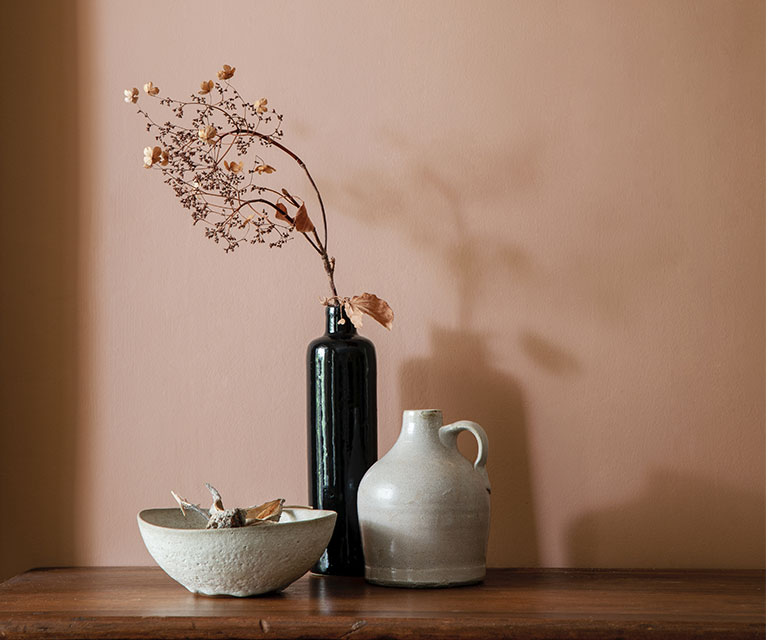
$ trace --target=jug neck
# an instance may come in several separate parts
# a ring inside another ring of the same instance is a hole
[[[342,306],[326,306],[326,335],[343,337],[346,336],[353,336],[357,334],[357,330],[348,317]]]
[[[401,432],[398,441],[401,442],[430,442],[439,443],[439,430],[442,426],[442,411],[429,409],[427,410],[408,410],[403,412],[403,420]]]

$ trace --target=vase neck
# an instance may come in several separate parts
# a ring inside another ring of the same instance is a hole
[[[356,328],[349,319],[342,306],[326,306],[326,335],[337,336],[352,336],[357,334]]]

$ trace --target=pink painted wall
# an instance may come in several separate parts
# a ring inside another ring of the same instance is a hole
[[[364,331],[378,347],[381,453],[395,441],[403,408],[442,407],[448,420],[475,418],[490,433],[494,515],[488,561],[495,566],[757,567],[764,566],[765,474],[765,128],[764,5],[759,2],[303,2],[79,2],[79,190],[78,415],[75,434],[71,560],[84,564],[150,564],[136,529],[135,514],[142,507],[171,506],[170,489],[203,500],[203,481],[214,483],[230,502],[249,503],[283,495],[289,502],[306,502],[304,353],[307,343],[322,332],[324,274],[315,254],[297,240],[280,250],[245,248],[227,256],[196,229],[157,174],[141,169],[141,149],[150,141],[121,91],[151,80],[167,95],[188,94],[225,63],[237,66],[236,85],[249,98],[267,97],[285,116],[286,143],[299,151],[315,175],[330,211],[330,242],[342,294],[375,291],[396,309],[395,329],[389,334],[369,320]],[[294,168],[275,155],[275,184],[302,185]]]

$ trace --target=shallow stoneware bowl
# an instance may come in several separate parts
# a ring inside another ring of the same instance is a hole
[[[194,593],[209,595],[249,596],[282,590],[303,575],[321,556],[331,538],[337,514],[333,511],[291,507],[284,509],[279,523],[227,529],[204,529],[205,519],[192,511],[183,516],[180,509],[149,509],[140,512],[137,517],[140,531],[148,551],[160,567],[172,578]]]

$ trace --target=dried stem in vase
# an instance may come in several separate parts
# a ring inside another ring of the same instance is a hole
[[[390,330],[395,314],[386,302],[370,293],[349,297],[339,296],[335,281],[336,260],[328,253],[328,219],[323,199],[315,181],[304,161],[283,143],[283,115],[270,107],[267,98],[247,102],[230,82],[236,70],[226,64],[217,74],[217,81],[205,79],[186,101],[160,96],[160,89],[151,82],[144,84],[144,93],[169,111],[170,120],[153,119],[146,109],[137,110],[146,120],[146,131],[154,135],[155,144],[143,149],[144,168],[159,171],[182,205],[191,212],[193,224],[203,224],[206,237],[221,245],[227,253],[245,244],[280,248],[298,233],[319,256],[332,294],[320,300],[327,305],[343,305],[351,322],[359,327],[365,313]],[[272,176],[278,169],[266,161],[267,154],[290,159],[302,169],[319,212],[320,232],[313,221],[309,206],[303,198],[278,185]],[[133,88],[124,91],[125,103],[136,104],[140,97],[139,89]]]

